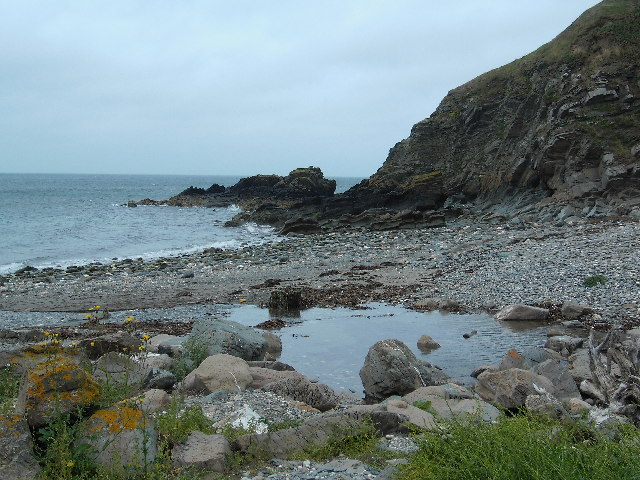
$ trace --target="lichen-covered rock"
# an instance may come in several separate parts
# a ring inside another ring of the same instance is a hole
[[[365,399],[368,403],[377,403],[393,395],[404,395],[420,387],[447,383],[448,377],[438,368],[419,360],[403,342],[395,339],[386,339],[378,342],[370,347],[363,366],[359,373],[364,387]]]
[[[176,445],[171,452],[171,459],[174,467],[182,467],[193,468],[197,470],[209,471],[222,473],[226,470],[227,462],[227,458],[231,453],[231,448],[228,439],[222,435],[210,435],[197,431],[192,432],[184,443]]]
[[[247,362],[240,358],[225,354],[219,354],[207,357],[197,368],[187,375],[183,381],[183,389],[186,391],[210,393],[221,390],[229,392],[243,391],[251,384],[252,379]]]
[[[157,452],[157,430],[151,417],[143,412],[135,402],[122,402],[112,407],[97,411],[85,423],[82,437],[78,443],[90,446],[94,454],[94,460],[99,464],[120,473],[142,471],[155,460]]]
[[[32,480],[37,476],[41,469],[35,457],[33,450],[33,443],[30,430],[27,422],[22,415],[12,414],[7,415],[0,415],[0,478],[10,480]]]
[[[47,423],[54,415],[65,414],[75,411],[78,407],[84,408],[93,404],[99,399],[100,393],[98,385],[91,375],[81,368],[76,361],[69,356],[62,354],[40,355],[28,369],[22,381],[16,405],[17,412],[26,415],[29,425],[34,428],[40,427]]]

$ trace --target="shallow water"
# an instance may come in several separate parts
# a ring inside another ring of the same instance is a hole
[[[283,346],[282,361],[290,364],[306,376],[317,379],[337,390],[350,390],[360,395],[363,388],[358,374],[370,346],[380,340],[394,338],[403,341],[419,358],[442,368],[458,382],[469,385],[474,381],[469,373],[481,365],[498,363],[508,349],[514,348],[521,351],[527,348],[544,346],[549,325],[527,322],[508,323],[499,322],[489,315],[481,314],[460,315],[413,311],[401,307],[373,303],[365,310],[314,308],[302,311],[299,317],[272,316],[268,310],[249,305],[194,305],[163,309],[131,310],[111,313],[110,321],[119,322],[132,315],[139,321],[162,319],[176,321],[210,317],[223,317],[247,326],[254,326],[272,318],[280,318],[290,325],[271,332],[281,337]],[[78,313],[41,313],[0,311],[0,327],[65,325],[81,323],[85,315]],[[423,333],[430,336],[442,346],[428,354],[417,349],[417,341]],[[462,335],[475,330],[477,334],[465,340]]]

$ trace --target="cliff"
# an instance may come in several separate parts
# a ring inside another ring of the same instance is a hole
[[[570,205],[582,213],[622,214],[639,213],[640,199],[640,3],[635,0],[606,0],[587,11],[555,39],[527,56],[485,74],[449,92],[431,116],[413,126],[410,136],[395,145],[381,168],[371,177],[349,190],[339,204],[357,205],[356,212],[380,206],[398,209],[429,210],[454,203],[496,207],[516,211],[527,205],[537,205],[540,209]]]

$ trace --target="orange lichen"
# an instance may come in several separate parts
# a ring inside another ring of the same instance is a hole
[[[144,420],[142,412],[138,409],[121,405],[118,405],[111,408],[98,411],[89,419],[92,424],[91,430],[95,432],[106,429],[110,433],[118,433],[124,431],[137,429],[144,426]]]

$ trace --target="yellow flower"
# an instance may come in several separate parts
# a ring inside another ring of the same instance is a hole
[[[145,349],[144,345],[140,346],[137,348],[141,351]]]
[[[91,342],[90,345],[92,347],[96,346],[95,345],[95,342]]]
[[[93,308],[96,310],[98,310],[102,307],[98,305],[97,305]]]
[[[130,316],[130,317],[125,318],[125,322],[129,322],[133,321],[133,317]]]
[[[245,303],[247,300],[243,298],[242,298],[240,299],[239,300],[240,303]]]
[[[72,461],[68,461],[66,464],[67,467],[72,467],[74,466],[74,462]]]
[[[46,336],[50,336],[50,332],[44,332],[45,337]]]
[[[92,315],[91,314],[87,314],[86,317],[87,319],[91,319],[92,317]]]
[[[142,337],[142,339],[146,341],[147,340],[149,340],[150,336],[148,334],[144,334]]]
[[[72,342],[71,345],[73,347],[77,346],[77,343],[76,342]]]

